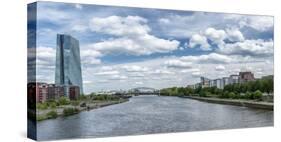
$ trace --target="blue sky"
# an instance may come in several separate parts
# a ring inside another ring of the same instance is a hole
[[[232,74],[236,74],[240,71],[248,70],[254,72],[256,77],[273,74],[273,17],[218,13],[166,10],[90,5],[68,3],[38,2],[37,13],[37,64],[38,80],[51,83],[54,83],[54,74],[56,34],[61,33],[69,34],[79,40],[82,64],[84,88],[86,93],[107,90],[128,89],[141,86],[160,88],[175,86],[185,86],[199,81],[199,76],[205,76],[211,78],[223,77]]]

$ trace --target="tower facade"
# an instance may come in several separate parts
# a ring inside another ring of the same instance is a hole
[[[79,45],[79,41],[71,36],[69,35],[62,34],[58,34],[57,37],[56,59],[55,80],[55,84],[57,85],[61,85],[65,86],[65,95],[69,96],[69,87],[72,86],[78,86],[81,94],[83,93],[82,75],[81,68],[80,50]]]

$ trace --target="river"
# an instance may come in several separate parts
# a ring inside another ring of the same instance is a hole
[[[133,97],[127,102],[96,109],[89,111],[85,111],[75,115],[67,117],[61,117],[54,119],[38,122],[37,127],[37,132],[38,140],[47,140],[73,138],[98,137],[133,135],[160,133],[164,133],[190,131],[196,131],[222,129],[258,127],[269,126],[273,126],[273,111],[234,106],[209,103],[189,99],[174,97],[152,96],[137,96]]]

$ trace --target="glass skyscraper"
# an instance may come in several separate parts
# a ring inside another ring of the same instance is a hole
[[[79,41],[71,36],[69,35],[62,34],[58,34],[57,37],[56,59],[55,82],[56,85],[64,85],[66,89],[65,90],[65,95],[69,96],[68,90],[68,86],[79,86],[80,92],[81,95],[83,92],[82,76],[81,69],[81,61],[80,56]]]

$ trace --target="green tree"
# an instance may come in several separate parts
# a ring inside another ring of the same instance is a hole
[[[64,97],[60,97],[58,101],[59,105],[66,105],[70,104],[70,103],[69,99],[63,96]]]
[[[235,99],[236,94],[234,92],[230,92],[228,95],[229,98]]]
[[[262,100],[262,92],[259,90],[258,90],[254,92],[253,95],[253,99],[258,100]]]

